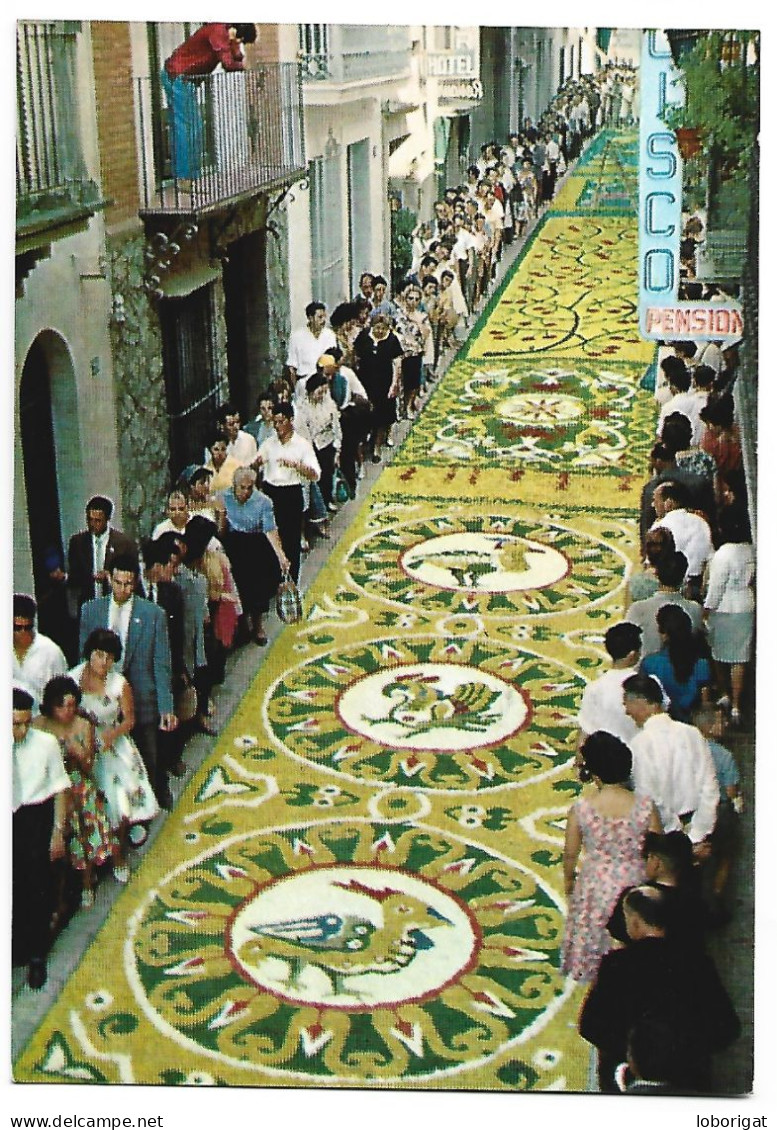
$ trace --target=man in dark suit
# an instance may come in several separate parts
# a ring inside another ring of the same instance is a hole
[[[173,578],[179,564],[182,551],[174,534],[167,533],[154,540],[147,541],[143,548],[144,571],[141,586],[142,596],[162,609],[166,618],[171,661],[173,697],[175,702],[182,691],[186,675],[184,660],[184,608],[183,593]],[[158,746],[162,762],[170,773],[177,777],[182,777],[187,769],[182,759],[182,735],[180,728],[174,732],[158,734]]]
[[[77,619],[81,606],[87,601],[110,593],[109,581],[112,562],[119,555],[137,556],[137,546],[132,538],[109,525],[114,506],[109,499],[102,496],[95,496],[89,500],[86,506],[86,519],[87,529],[72,536],[69,543],[67,585],[70,610],[73,617]]]
[[[143,759],[160,804],[169,809],[172,805],[166,768],[158,754],[158,731],[171,732],[178,726],[173,704],[171,660],[166,617],[161,607],[135,594],[139,571],[137,557],[120,555],[114,558],[110,572],[111,595],[100,597],[83,604],[79,628],[79,646],[81,651],[90,632],[98,627],[109,628],[117,633],[122,643],[121,667],[133,691],[136,721],[132,734]]]
[[[596,979],[583,1004],[579,1020],[580,1035],[599,1050],[599,1090],[605,1093],[616,1093],[615,1069],[627,1059],[629,1034],[640,1021],[649,1018],[667,1023],[674,1032],[684,1034],[685,1060],[682,1090],[704,1093],[711,1093],[711,1055],[729,1045],[740,1032],[739,1020],[711,959],[703,950],[666,937],[670,922],[668,900],[659,888],[642,886],[633,888],[623,901],[629,944],[603,955]]]

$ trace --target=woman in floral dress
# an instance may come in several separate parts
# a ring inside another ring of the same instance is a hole
[[[115,632],[100,628],[89,634],[84,646],[84,661],[71,671],[71,677],[78,685],[81,696],[81,710],[95,724],[97,753],[93,773],[94,779],[105,798],[108,816],[117,844],[114,861],[114,877],[118,882],[127,883],[130,873],[127,858],[127,845],[130,827],[135,824],[146,824],[158,814],[159,808],[140,754],[129,735],[134,725],[134,706],[131,687],[123,675],[113,669],[121,655],[122,643]]]
[[[651,799],[631,792],[628,785],[632,761],[630,749],[619,739],[604,731],[595,731],[581,746],[581,779],[593,782],[597,793],[582,798],[572,806],[568,816],[563,861],[565,889],[569,902],[561,965],[564,972],[577,981],[586,982],[595,979],[601,957],[612,947],[606,925],[622,890],[641,881],[644,873],[643,844],[647,831],[662,832],[659,815]],[[581,868],[576,869],[582,849],[584,853]]]
[[[105,800],[92,776],[95,759],[95,735],[93,723],[78,713],[82,695],[78,685],[69,675],[54,676],[46,685],[41,702],[41,715],[32,723],[35,727],[54,735],[60,743],[64,762],[71,782],[71,802],[68,820],[67,847],[69,860],[74,869],[82,872],[82,909],[90,909],[94,904],[94,870],[113,858],[118,846],[106,809]]]

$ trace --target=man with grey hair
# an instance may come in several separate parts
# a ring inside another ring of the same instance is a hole
[[[220,497],[226,509],[226,530],[222,537],[242,604],[247,634],[261,647],[267,643],[263,619],[268,610],[271,596],[277,589],[282,573],[289,569],[289,561],[284,551],[277,529],[272,501],[267,495],[256,489],[256,473],[250,468],[242,467],[235,470],[231,489],[221,492]]]

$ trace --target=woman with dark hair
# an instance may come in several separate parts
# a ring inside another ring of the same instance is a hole
[[[742,451],[738,428],[734,420],[734,399],[729,393],[710,401],[701,411],[701,419],[705,426],[701,439],[701,448],[715,460],[718,472],[733,471],[742,468]]]
[[[668,714],[677,721],[690,722],[693,710],[700,701],[708,701],[712,675],[709,662],[703,654],[690,617],[687,612],[677,605],[669,603],[660,608],[656,614],[656,622],[662,645],[661,650],[642,659],[641,671],[657,678],[664,688],[671,702]]]
[[[94,724],[78,712],[82,696],[81,688],[69,675],[56,676],[47,683],[42,696],[40,716],[33,723],[34,727],[52,735],[59,741],[66,769],[71,781],[71,805],[68,824],[67,849],[71,866],[82,873],[81,908],[90,909],[94,904],[94,869],[112,859],[118,847],[106,811],[105,800],[99,792],[92,776],[95,757]]]
[[[662,831],[659,814],[649,797],[634,795],[629,786],[632,759],[629,747],[618,738],[604,731],[596,731],[588,736],[580,748],[580,780],[593,782],[596,792],[593,796],[584,796],[572,806],[568,815],[563,858],[564,881],[569,903],[561,963],[562,970],[577,981],[590,981],[595,977],[600,959],[611,947],[607,923],[623,888],[639,882],[643,874],[642,848],[647,831]],[[581,850],[584,854],[582,866],[577,870]]]
[[[358,366],[358,374],[373,407],[373,416],[370,436],[368,441],[373,463],[381,463],[381,450],[397,417],[396,399],[401,385],[401,360],[403,353],[401,344],[391,329],[390,321],[385,315],[377,314],[372,319],[370,326],[361,331],[354,343],[354,351]]]
[[[228,454],[228,440],[221,431],[214,431],[207,442],[209,457],[204,468],[212,473],[209,485],[210,492],[215,495],[231,488],[235,471],[241,467],[240,461]]]
[[[97,628],[87,637],[83,649],[84,661],[69,673],[81,691],[81,710],[95,726],[96,756],[92,775],[97,786],[105,798],[108,817],[118,845],[115,855],[113,873],[117,882],[126,883],[129,879],[130,871],[127,859],[127,846],[131,825],[145,825],[158,814],[159,808],[142,759],[130,735],[135,723],[135,714],[132,690],[127,680],[115,667],[122,654],[120,637],[110,629]],[[140,830],[132,835],[133,843],[145,838]]]
[[[432,332],[429,317],[421,307],[422,297],[421,288],[415,282],[407,281],[399,294],[396,322],[396,332],[404,352],[402,360],[402,391],[403,397],[402,412],[405,417],[410,418],[415,414],[420,406],[421,380],[423,357]]]
[[[707,625],[708,638],[719,689],[723,690],[722,705],[731,707],[731,721],[736,725],[741,719],[741,704],[746,668],[751,656],[754,629],[755,601],[753,591],[755,559],[748,516],[744,508],[734,504],[722,508],[719,515],[720,546],[711,559],[703,614]]]
[[[295,415],[294,424],[296,431],[311,442],[321,469],[319,485],[325,507],[329,510],[337,510],[333,497],[333,482],[335,469],[339,463],[339,456],[342,443],[342,431],[339,412],[331,396],[329,383],[322,371],[318,370],[307,381]]]

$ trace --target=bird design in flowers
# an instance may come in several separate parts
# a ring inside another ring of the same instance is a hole
[[[254,963],[268,958],[282,959],[288,964],[288,977],[282,984],[290,990],[299,989],[302,976],[308,965],[317,968],[329,978],[333,996],[346,994],[361,999],[362,993],[345,984],[347,979],[370,974],[390,975],[398,972],[410,964],[420,951],[432,949],[435,943],[425,931],[437,927],[450,927],[454,924],[438,911],[407,892],[389,887],[377,889],[352,878],[348,883],[335,882],[330,885],[354,894],[365,896],[371,901],[371,915],[337,912],[317,914],[251,926],[249,931],[256,936],[244,943],[239,954],[240,960]]]
[[[368,719],[373,722],[391,722],[400,726],[409,737],[432,729],[449,728],[482,733],[501,718],[501,714],[493,709],[500,692],[491,688],[485,681],[471,680],[447,691],[440,685],[439,676],[413,672],[401,675],[383,688],[382,694],[392,702],[391,709],[379,719]]]
[[[471,546],[465,548],[430,551],[425,546],[420,559],[407,558],[408,567],[418,566],[421,560],[425,563],[437,563],[451,574],[460,588],[474,588],[501,573],[525,573],[531,568],[526,554],[542,554],[541,550],[533,549],[515,538],[492,535],[483,535],[483,540],[488,544],[481,549]]]

